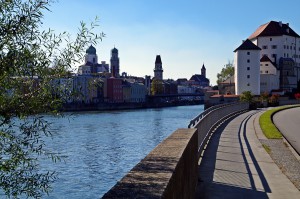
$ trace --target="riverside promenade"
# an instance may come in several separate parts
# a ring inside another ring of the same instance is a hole
[[[300,198],[300,192],[295,186],[282,172],[264,148],[261,142],[268,142],[260,128],[258,119],[262,111],[257,110],[247,112],[225,121],[212,135],[209,142],[200,159],[198,178],[198,184],[196,198],[279,198]]]

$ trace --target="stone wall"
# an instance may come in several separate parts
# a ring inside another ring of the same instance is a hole
[[[179,129],[174,132],[154,149],[110,190],[102,198],[194,198],[197,184],[197,165],[198,159],[197,155],[198,145],[197,130],[193,128],[189,129]]]

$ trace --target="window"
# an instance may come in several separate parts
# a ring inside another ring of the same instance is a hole
[[[250,78],[250,75],[247,75],[247,78]]]
[[[250,55],[250,52],[247,52],[247,55]],[[300,48],[299,49],[300,51]]]
[[[290,49],[292,49],[292,46],[290,46]]]
[[[250,83],[248,83],[247,86],[250,86]]]
[[[284,45],[284,49],[286,49],[286,45]],[[300,50],[300,49],[299,48],[299,50]]]
[[[268,46],[265,45],[261,47],[264,49],[268,49]]]
[[[260,73],[263,73],[261,70]]]
[[[272,49],[277,49],[277,45],[272,45]]]
[[[268,71],[265,71],[265,73],[268,73]]]
[[[268,66],[268,64],[265,64],[265,66]]]
[[[272,54],[272,57],[275,58],[278,56],[276,54]]]
[[[286,57],[286,54],[284,52],[284,57]]]
[[[288,59],[289,55],[289,54],[287,53],[286,55]]]
[[[272,41],[272,38],[270,38],[270,41]]]
[[[250,67],[247,67],[248,72],[250,69]]]
[[[248,58],[247,63],[250,63],[250,59],[249,60]]]

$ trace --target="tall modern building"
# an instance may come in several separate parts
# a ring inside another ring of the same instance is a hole
[[[120,77],[120,67],[119,63],[118,50],[115,48],[114,47],[111,51],[111,57],[110,61],[111,65],[111,73],[113,77],[118,77],[116,78]]]
[[[163,72],[162,63],[160,55],[157,55],[156,58],[155,63],[154,74],[154,78],[159,80],[163,80]]]

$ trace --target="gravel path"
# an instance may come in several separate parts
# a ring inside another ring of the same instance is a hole
[[[300,189],[300,161],[296,158],[287,145],[283,140],[284,139],[260,139],[260,143],[267,145],[271,150],[270,155],[271,157],[277,165],[282,171],[290,180],[297,188],[299,191]]]

